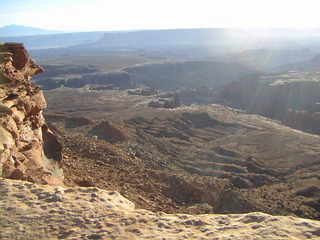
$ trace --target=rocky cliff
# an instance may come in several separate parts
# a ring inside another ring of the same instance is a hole
[[[55,135],[48,127],[43,116],[42,111],[46,108],[47,104],[42,92],[38,86],[34,86],[31,82],[32,76],[43,72],[43,69],[32,60],[23,45],[18,43],[5,43],[0,45],[0,176],[8,178],[26,180],[41,183],[58,184],[62,182],[63,174],[59,167],[59,161],[62,158],[61,153],[62,148]]]
[[[167,91],[184,88],[197,88],[201,87],[208,88],[215,88],[223,86],[234,81],[237,81],[242,78],[257,74],[257,72],[238,64],[230,63],[230,64],[213,61],[186,61],[184,62],[168,62],[138,65],[130,67],[124,68],[123,71],[127,72],[135,83],[139,85],[141,84],[149,87]]]

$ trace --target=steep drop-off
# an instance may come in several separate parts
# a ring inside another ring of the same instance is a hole
[[[221,88],[216,99],[225,104],[233,107],[245,109],[248,113],[253,113],[279,120],[284,124],[297,129],[318,134],[320,133],[319,116],[320,109],[319,105],[320,77],[320,72],[298,72],[293,71],[285,73],[264,75],[246,79],[229,84]]]
[[[138,84],[143,84],[153,88],[164,90],[172,90],[180,88],[192,88],[207,87],[214,88],[223,86],[233,81],[236,81],[244,77],[257,74],[257,71],[252,70],[239,64],[210,61],[186,61],[184,62],[168,62],[151,64],[147,64],[125,68],[122,70],[129,73],[130,76],[133,81]]]

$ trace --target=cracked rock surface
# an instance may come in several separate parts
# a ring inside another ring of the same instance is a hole
[[[301,218],[273,216],[257,212],[245,214],[230,214],[226,215],[210,214],[197,215],[156,213],[149,211],[135,208],[134,204],[115,191],[107,191],[96,188],[69,188],[41,185],[20,181],[0,178],[0,239],[122,239],[213,239],[218,240],[237,239],[242,240],[277,239],[320,239],[320,222]]]

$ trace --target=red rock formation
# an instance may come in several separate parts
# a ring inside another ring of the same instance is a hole
[[[22,43],[6,43],[5,45],[9,52],[13,53],[14,57],[13,61],[13,65],[16,69],[21,70],[23,69],[30,59],[28,52],[27,52]]]
[[[35,64],[22,44],[16,43],[0,44],[0,176],[17,179],[22,179],[40,183],[48,183],[57,184],[62,182],[62,172],[59,168],[58,160],[61,160],[61,146],[54,135],[46,125],[42,112],[47,105],[44,97],[38,86],[31,85],[31,77],[43,71],[43,69]]]

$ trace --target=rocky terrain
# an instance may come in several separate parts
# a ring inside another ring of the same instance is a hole
[[[65,89],[47,91],[46,95],[51,107],[46,115],[49,122],[57,128],[64,136],[65,154],[69,157],[65,160],[64,171],[68,173],[67,181],[72,185],[81,182],[107,189],[111,186],[141,207],[155,211],[198,213],[235,213],[255,211],[261,211],[272,214],[291,215],[319,219],[318,185],[319,181],[319,137],[286,127],[270,119],[251,114],[244,114],[242,111],[218,105],[180,107],[171,109],[147,107],[151,96],[132,95],[122,91],[94,91],[88,92],[84,90]],[[72,94],[72,101],[59,101],[68,93]],[[178,190],[174,190],[176,186],[188,186]],[[305,196],[299,191],[311,193]],[[147,201],[139,201],[139,195]],[[113,154],[108,156],[105,152]]]
[[[319,220],[320,182],[319,150],[320,137],[295,130],[263,117],[242,112],[222,105],[163,107],[155,108],[148,106],[156,95],[142,94],[134,95],[128,91],[61,88],[45,92],[49,106],[45,115],[48,123],[44,120],[42,112],[47,106],[39,87],[30,84],[31,76],[43,70],[32,61],[22,44],[2,44],[1,49],[1,116],[2,122],[0,140],[1,145],[0,214],[0,239],[219,239],[316,239],[320,237],[320,225],[318,221],[296,218],[301,217]],[[61,185],[57,186],[46,186],[38,184]],[[288,215],[282,217],[271,215]]]
[[[215,88],[220,87],[232,82],[237,81],[244,77],[258,74],[258,72],[242,65],[237,63],[225,63],[213,61],[177,61],[162,59],[155,59],[131,55],[119,57],[111,56],[100,57],[100,60],[106,64],[103,64],[89,56],[83,58],[89,62],[94,61],[90,65],[75,59],[71,62],[72,58],[43,60],[48,72],[36,77],[36,83],[42,86],[46,90],[54,89],[63,86],[67,87],[78,88],[93,84],[111,88],[128,89],[138,86],[143,86],[168,91],[177,89],[183,87],[188,89],[193,88],[206,87]],[[114,58],[115,64],[107,63]]]
[[[0,108],[0,135],[1,139],[0,148],[0,176],[17,179],[21,179],[33,181],[41,183],[61,183],[62,179],[62,171],[60,174],[59,162],[61,159],[61,152],[62,148],[53,132],[48,127],[42,114],[43,109],[47,106],[42,92],[39,87],[31,85],[31,77],[36,74],[40,73],[44,70],[33,62],[22,44],[12,43],[0,44],[0,97],[1,101]]]
[[[126,89],[135,87],[136,83],[128,73],[121,69],[138,64],[161,61],[161,59],[153,59],[133,54],[123,55],[115,55],[110,53],[102,56],[76,56],[54,57],[46,59],[39,59],[39,61],[46,70],[46,72],[40,75],[37,75],[34,79],[37,84],[41,85],[44,90],[48,90],[58,88],[62,86],[77,88],[92,85],[99,85],[96,87],[102,87],[110,89]]]
[[[0,239],[22,239],[26,240],[33,239],[214,239],[218,240],[233,239],[245,240],[276,239],[320,239],[320,222],[300,218],[273,216],[261,213],[217,215],[210,214],[198,215],[156,213],[140,209],[136,209],[133,203],[114,191],[107,191],[96,188],[69,188],[38,185],[19,181],[7,180],[0,178]]]
[[[284,124],[307,132],[319,134],[319,102],[319,84],[320,76],[319,72],[303,72],[291,71],[278,74],[268,74],[241,80],[234,82],[223,87],[217,95],[216,99],[225,104],[234,107],[244,109],[249,113],[253,113],[279,120]]]
[[[149,64],[141,64],[141,65],[124,68],[123,71],[128,72],[132,79],[137,84],[143,84],[149,87],[164,90],[173,90],[184,87],[185,88],[193,88],[206,87],[215,88],[223,86],[234,81],[240,80],[241,78],[257,74],[258,72],[237,63],[226,63],[214,61],[180,61],[176,62],[172,61]]]

